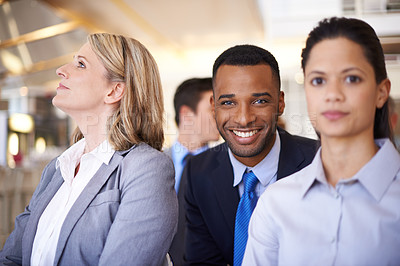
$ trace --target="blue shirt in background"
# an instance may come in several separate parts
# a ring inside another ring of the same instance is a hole
[[[189,150],[180,143],[177,141],[175,141],[170,149],[171,149],[171,155],[175,169],[175,190],[177,194],[178,192],[181,178],[184,167],[186,163],[184,160],[186,156],[189,152]],[[208,145],[199,148],[192,152],[192,155],[196,155],[208,149]]]

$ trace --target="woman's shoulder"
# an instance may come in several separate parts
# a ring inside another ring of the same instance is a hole
[[[129,150],[124,157],[124,162],[127,162],[123,165],[128,168],[133,167],[149,168],[162,169],[171,169],[174,171],[172,159],[168,155],[163,152],[156,149],[145,143],[137,144]]]
[[[156,191],[159,193],[165,192],[172,188],[173,188],[175,173],[173,164],[171,158],[162,152],[144,143],[140,143],[129,149],[120,163],[121,187],[125,188],[137,188],[140,186],[149,186],[146,190]],[[135,184],[133,187],[130,185]]]
[[[148,159],[154,158],[162,160],[167,160],[169,159],[168,155],[165,154],[165,152],[160,151],[152,147],[146,143],[141,142],[132,147],[128,152],[126,156],[136,157],[147,160]]]
[[[283,189],[293,187],[301,187],[304,182],[304,181],[311,173],[310,169],[310,165],[309,165],[294,173],[286,177],[279,180],[273,184],[272,183],[271,188],[276,187],[275,189]]]
[[[291,199],[297,200],[301,197],[305,189],[315,178],[315,173],[314,168],[312,164],[310,164],[302,169],[286,177],[281,179],[274,183],[268,186],[266,190],[261,197],[267,198],[265,200],[269,201],[274,200],[281,201],[284,197],[285,201]]]

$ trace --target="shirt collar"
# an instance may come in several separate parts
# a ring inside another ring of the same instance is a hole
[[[400,169],[400,156],[393,144],[389,139],[379,139],[374,141],[380,148],[378,151],[370,161],[360,169],[360,170],[353,178],[358,180],[373,197],[378,201],[380,200],[385,192],[393,181]],[[379,182],[377,182],[377,178],[379,178]]]
[[[263,186],[267,186],[270,182],[273,177],[277,174],[278,165],[279,161],[280,146],[280,139],[278,131],[276,131],[276,136],[274,144],[270,151],[265,158],[253,167],[249,167],[243,164],[237,160],[229,148],[228,151],[229,157],[233,168],[234,176],[234,180],[233,187],[237,186],[241,181],[244,173],[247,169],[253,171],[253,172]]]
[[[86,142],[85,138],[83,138],[74,144],[60,155],[57,160],[56,165],[56,169],[60,168],[60,164],[67,160],[68,161],[73,161],[77,163],[81,158],[85,148]],[[115,151],[109,142],[106,140],[99,145],[95,149],[88,153],[94,156],[105,164],[108,165]]]
[[[396,176],[400,169],[400,155],[392,143],[389,139],[378,139],[374,141],[380,148],[370,161],[361,168],[352,178],[338,181],[338,183],[347,183],[356,181],[360,182],[369,193],[374,197],[376,201],[379,201]],[[328,184],[323,168],[321,157],[321,147],[316,154],[314,159],[311,165],[304,169],[304,181],[302,189],[302,196],[304,197],[306,193],[310,190],[313,184],[317,181],[324,184]],[[388,163],[388,158],[390,158],[390,163]],[[377,182],[377,178],[379,178],[379,182]]]
[[[56,164],[56,168],[57,170],[60,166],[60,165],[67,161],[74,161],[76,165],[83,153],[85,148],[86,142],[84,138],[82,138],[82,139],[75,143],[61,154],[57,159]]]
[[[108,141],[109,140],[105,140],[92,151],[88,154],[90,154],[94,155],[97,159],[101,161],[105,164],[108,165],[111,159],[115,152],[115,151],[112,146]]]
[[[321,155],[321,148],[319,148],[311,164],[300,170],[302,173],[303,183],[301,191],[301,195],[303,198],[306,194],[311,188],[313,184],[317,181],[324,184],[328,184],[325,175],[324,169],[322,164]]]

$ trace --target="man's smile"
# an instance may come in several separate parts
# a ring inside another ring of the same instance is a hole
[[[256,134],[259,130],[246,131],[232,130],[232,131],[235,135],[243,138],[247,138],[252,136]]]

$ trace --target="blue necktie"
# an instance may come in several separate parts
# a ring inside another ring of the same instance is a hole
[[[235,226],[234,245],[234,266],[238,266],[242,264],[242,262],[245,250],[248,237],[248,227],[250,218],[255,207],[257,202],[257,197],[254,191],[256,186],[258,182],[257,178],[252,171],[244,174],[243,178],[244,186],[244,192],[240,200],[237,211],[236,216]]]

